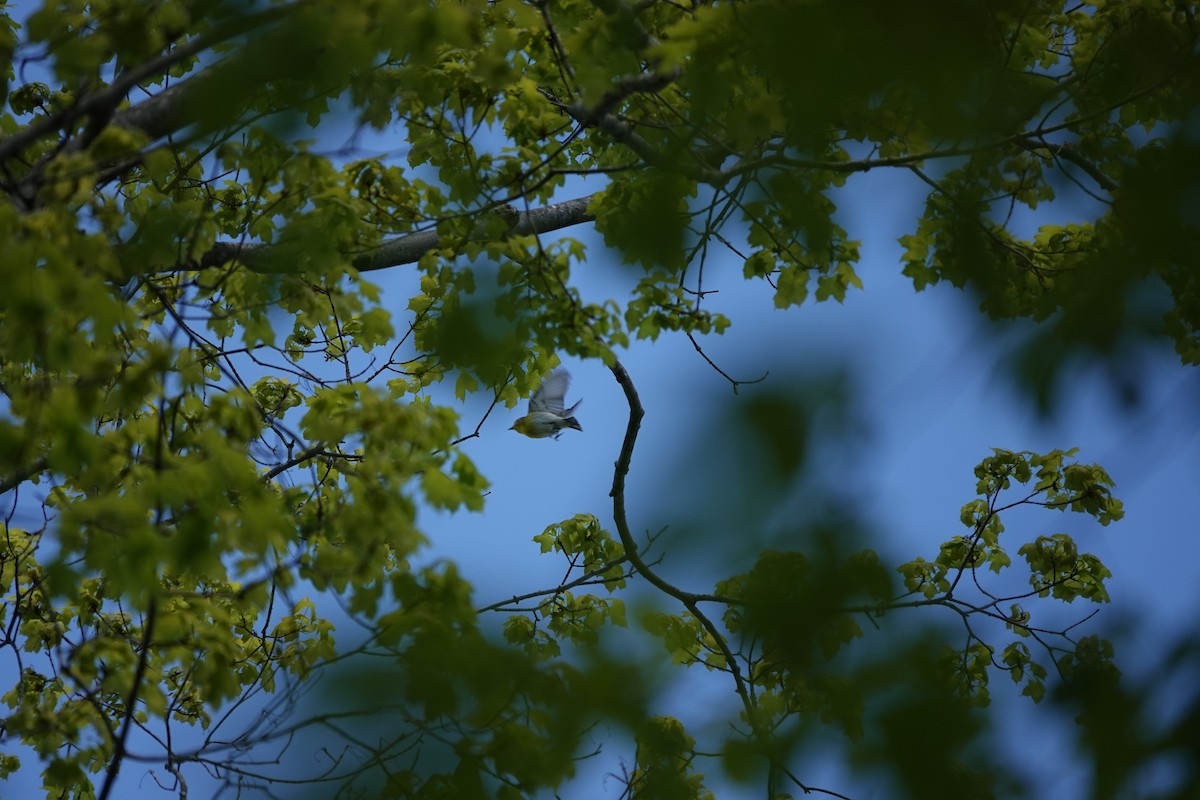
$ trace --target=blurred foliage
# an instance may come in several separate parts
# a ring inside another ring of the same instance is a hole
[[[634,540],[623,497],[643,410],[616,353],[636,339],[721,334],[734,322],[714,307],[710,261],[732,260],[782,308],[843,298],[860,287],[858,240],[838,220],[839,187],[854,173],[905,169],[925,193],[900,266],[918,290],[943,281],[974,290],[984,316],[1046,323],[1016,370],[1040,398],[1049,398],[1067,363],[1084,353],[1118,354],[1130,336],[1166,337],[1186,364],[1200,363],[1196,3],[1143,0],[1082,4],[1037,0],[666,2],[585,1],[195,0],[47,0],[18,21],[14,5],[0,5],[0,490],[7,504],[0,550],[3,776],[40,768],[47,797],[109,797],[138,760],[164,766],[154,780],[181,795],[207,772],[241,793],[308,779],[326,796],[527,797],[561,787],[596,750],[597,725],[636,748],[618,778],[630,798],[710,798],[714,770],[780,797],[816,791],[795,768],[815,725],[839,730],[850,761],[871,768],[895,796],[967,798],[1031,794],[986,745],[990,678],[1006,674],[1036,703],[1048,695],[1080,713],[1082,757],[1096,768],[1095,797],[1114,796],[1155,759],[1195,757],[1195,699],[1164,727],[1139,717],[1152,688],[1118,681],[1109,642],[1048,620],[1056,603],[1107,602],[1108,568],[1065,533],[1005,532],[1010,508],[1072,511],[1106,524],[1122,516],[1108,473],[1068,452],[992,452],[977,467],[978,494],[961,509],[964,531],[895,571],[843,533],[864,527],[853,513],[796,521],[794,547],[767,550],[705,594],[658,575],[656,540]],[[462,447],[456,410],[430,401],[427,388],[452,376],[459,400],[478,393],[510,408],[531,393],[562,353],[609,366],[630,405],[630,423],[614,475],[612,525],[583,512],[534,537],[544,553],[567,561],[563,581],[488,607],[507,621],[489,630],[455,566],[412,567],[426,542],[417,509],[482,511],[489,484]],[[826,401],[810,394],[756,394],[742,415],[757,468],[722,488],[723,503],[787,489],[813,470]],[[584,245],[541,234],[591,222],[634,271],[629,296],[586,303],[572,277]],[[716,734],[664,715],[630,644],[649,636],[677,681],[710,678]],[[414,263],[408,304],[386,303],[364,272]],[[279,753],[318,731],[321,760],[301,775]],[[965,624],[966,636],[899,624],[904,615],[944,613]],[[321,675],[339,676],[332,708],[309,713],[301,702]],[[364,129],[394,133],[397,151],[368,156],[353,144]],[[626,599],[636,590],[657,598],[627,629]],[[1025,231],[1018,215],[1052,204],[1056,220]],[[1194,666],[1194,642],[1182,643],[1163,669]],[[1181,767],[1175,797],[1195,796],[1196,770]],[[335,636],[335,621],[349,617],[361,636]]]

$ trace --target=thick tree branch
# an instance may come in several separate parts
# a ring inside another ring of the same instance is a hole
[[[506,233],[510,236],[531,235],[549,232],[595,220],[595,216],[587,208],[595,195],[588,195],[526,211],[518,211],[510,206],[502,207],[501,211],[492,212],[514,220]],[[196,262],[180,265],[186,269],[214,268],[225,265],[236,259],[253,271],[265,273],[288,273],[294,271],[294,265],[282,257],[282,252],[274,245],[228,242],[218,242]],[[440,247],[451,246],[435,231],[421,231],[398,237],[353,258],[350,263],[360,271],[371,271],[417,262],[424,254]],[[477,227],[481,237],[488,226],[482,224]],[[132,270],[126,277],[134,277]]]
[[[182,125],[176,124],[170,129],[162,129],[164,121],[177,115],[166,113],[169,109],[180,109],[201,80],[203,74],[164,90],[140,105],[121,113],[113,114],[116,108],[133,88],[145,80],[165,73],[170,67],[225,41],[280,18],[289,8],[274,8],[263,12],[238,17],[162,55],[124,73],[106,87],[82,96],[74,104],[31,125],[18,133],[0,140],[0,161],[10,158],[32,143],[54,131],[71,125],[74,121],[87,116],[110,117],[117,126],[144,131],[152,139],[171,132]]]
[[[17,469],[11,473],[0,477],[0,494],[4,494],[18,487],[35,475],[44,471],[49,467],[48,458],[41,457],[36,459],[26,467]]]

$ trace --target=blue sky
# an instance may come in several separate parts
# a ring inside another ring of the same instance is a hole
[[[1183,613],[1182,597],[1197,598],[1183,559],[1162,562],[1162,550],[1189,546],[1191,526],[1179,503],[1193,485],[1200,454],[1195,411],[1200,385],[1196,371],[1182,367],[1168,346],[1145,347],[1138,353],[1140,405],[1124,406],[1102,367],[1076,364],[1065,372],[1063,402],[1046,417],[1012,381],[1005,363],[1026,325],[992,325],[981,318],[970,295],[943,285],[918,294],[900,271],[900,247],[894,242],[920,210],[915,200],[881,208],[879,184],[895,178],[874,173],[852,179],[844,199],[851,235],[863,239],[862,290],[850,293],[843,305],[830,302],[782,311],[773,308],[769,286],[743,282],[737,262],[708,266],[708,285],[721,290],[715,302],[735,323],[724,336],[703,339],[704,350],[726,371],[740,378],[771,374],[762,384],[742,387],[739,395],[696,354],[687,339],[666,335],[657,342],[636,342],[622,358],[639,389],[647,413],[630,477],[631,516],[658,519],[660,506],[676,499],[637,495],[639,487],[669,474],[685,485],[689,469],[703,471],[706,465],[679,464],[679,456],[715,434],[708,429],[715,406],[748,402],[755,392],[788,389],[791,377],[823,367],[845,368],[852,379],[862,425],[846,458],[856,464],[854,490],[898,554],[923,555],[956,530],[959,507],[974,496],[973,466],[994,447],[1038,450],[1080,447],[1079,459],[1104,465],[1117,482],[1116,494],[1126,502],[1126,519],[1105,529],[1079,516],[1045,515],[1045,526],[1086,532],[1079,544],[1100,554],[1114,571],[1113,594],[1141,604],[1166,600],[1158,621]],[[617,386],[603,364],[565,362],[575,378],[568,400],[585,399],[578,415],[586,431],[553,441],[527,440],[505,430],[524,408],[493,416],[465,449],[494,483],[484,516],[451,520],[451,529],[482,536],[461,554],[478,553],[473,544],[508,554],[509,541],[495,542],[495,524],[535,532],[546,523],[585,509],[605,518],[613,462],[623,433],[627,410]],[[576,266],[572,279],[588,299],[619,298],[628,272],[589,229],[579,228],[565,232],[589,242],[588,262]],[[486,406],[469,402],[463,412],[463,428],[471,429]],[[537,483],[537,503],[530,503],[524,485]],[[435,536],[437,548],[452,546],[446,537]]]
[[[735,447],[710,426],[726,409],[750,402],[756,392],[789,391],[793,376],[844,367],[857,411],[843,450],[837,441],[825,444],[817,471],[837,502],[852,501],[880,538],[870,543],[894,563],[936,554],[939,543],[961,531],[959,507],[974,497],[973,467],[994,448],[1041,451],[1078,447],[1081,462],[1102,464],[1116,480],[1115,494],[1125,502],[1126,519],[1105,528],[1082,516],[1043,511],[1013,516],[1008,535],[1021,542],[1062,530],[1075,536],[1081,550],[1097,554],[1112,571],[1111,604],[1090,624],[1092,633],[1112,624],[1133,625],[1118,658],[1123,670],[1138,675],[1164,640],[1192,628],[1200,590],[1194,578],[1197,525],[1186,507],[1200,472],[1197,419],[1200,375],[1181,366],[1168,345],[1144,345],[1134,353],[1140,403],[1125,405],[1104,365],[1079,363],[1065,369],[1061,402],[1046,416],[1014,382],[1006,364],[1030,325],[984,321],[970,295],[945,285],[917,293],[900,273],[899,235],[909,231],[922,206],[903,175],[877,172],[852,178],[838,201],[850,236],[863,239],[861,273],[865,286],[844,301],[776,311],[769,286],[744,282],[737,262],[709,264],[706,285],[721,290],[714,303],[735,322],[725,336],[704,339],[705,351],[727,372],[747,379],[771,371],[767,382],[742,387],[737,397],[682,336],[635,343],[623,357],[647,411],[629,478],[629,516],[635,534],[671,525],[685,530],[678,539],[667,533],[663,572],[689,590],[707,591],[714,578],[747,568],[752,554],[738,542],[703,540],[700,556],[686,538],[700,504],[707,513],[724,502],[729,532],[773,548],[804,546],[771,525],[814,496],[794,486],[779,498],[781,513],[739,508],[738,496],[712,501],[706,491],[719,484],[724,471],[741,469]],[[465,448],[494,485],[484,515],[427,518],[433,555],[455,559],[477,588],[481,604],[557,582],[562,563],[539,555],[529,538],[550,523],[580,512],[594,513],[611,529],[611,502],[607,495],[627,413],[619,388],[602,364],[566,362],[576,378],[568,401],[585,398],[578,414],[585,433],[568,432],[559,440],[528,440],[505,430],[523,409],[495,415]],[[1043,765],[1038,785],[1063,798],[1082,797],[1085,785],[1054,756],[1072,752],[1070,720],[1048,721],[1000,676],[992,679],[1006,744],[1022,765]],[[582,228],[565,232],[589,242],[588,262],[576,266],[572,279],[590,301],[622,296],[630,272],[593,232]],[[699,691],[726,691],[719,681],[690,677],[665,701],[685,718]],[[485,406],[467,403],[463,428],[472,429]],[[1092,610],[1080,603],[1064,610],[1074,620]],[[735,523],[763,516],[764,527]]]

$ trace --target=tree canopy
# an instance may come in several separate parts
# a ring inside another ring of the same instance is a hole
[[[182,796],[200,780],[284,795],[299,781],[327,796],[544,797],[576,776],[599,724],[636,743],[636,758],[619,773],[624,797],[709,798],[720,780],[775,798],[814,791],[842,798],[846,787],[812,785],[795,763],[819,725],[839,734],[861,768],[887,773],[897,796],[965,798],[1031,793],[980,745],[991,679],[1014,680],[1034,704],[1055,692],[1089,730],[1098,796],[1115,796],[1153,754],[1179,745],[1200,715],[1194,701],[1177,731],[1131,739],[1136,692],[1118,683],[1111,643],[1056,606],[1107,602],[1109,569],[1066,531],[1039,536],[1004,521],[1027,511],[1110,524],[1124,513],[1108,472],[1073,450],[984,452],[956,535],[901,565],[817,530],[802,549],[758,552],[751,569],[699,587],[663,577],[670,554],[627,513],[626,492],[645,410],[621,355],[640,340],[685,336],[705,360],[704,338],[754,324],[725,314],[705,265],[734,263],[782,309],[843,298],[859,287],[859,243],[837,209],[839,187],[858,172],[904,170],[926,189],[898,266],[918,290],[943,282],[974,292],[984,316],[1042,322],[1019,368],[1038,398],[1051,403],[1063,365],[1081,353],[1115,358],[1135,338],[1169,341],[1185,366],[1200,363],[1196,3],[1153,0],[1082,3],[1018,0],[676,2],[672,0],[289,0],[285,2],[49,0],[38,8],[0,7],[0,489],[3,493],[0,778],[37,762],[47,797],[114,797],[120,776],[155,765],[159,785]],[[413,566],[436,532],[417,525],[418,508],[487,514],[488,480],[470,458],[493,410],[522,403],[563,356],[602,364],[621,388],[629,417],[611,475],[611,508],[591,508],[530,533],[543,551],[570,564],[561,582],[485,607],[452,563]],[[647,636],[678,673],[707,675],[719,729],[697,731],[658,713],[647,666],[621,649]],[[570,229],[587,225],[627,263],[631,292],[599,303],[584,298],[572,276],[597,267]],[[745,413],[777,434],[774,475],[794,475],[807,420],[797,408],[764,399]],[[315,731],[329,760],[299,775],[278,754]],[[405,308],[381,303],[376,270],[419,273]],[[429,389],[447,380],[459,400],[485,396],[489,411],[464,426],[457,404],[432,401]],[[304,695],[317,675],[338,672],[346,689],[310,710]],[[954,635],[900,621],[942,611],[961,622]],[[1200,782],[1193,765],[1177,797]]]

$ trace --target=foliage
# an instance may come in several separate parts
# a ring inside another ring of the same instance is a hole
[[[1039,0],[935,0],[917,10],[898,3],[461,0],[429,2],[47,0],[18,24],[14,7],[0,5],[0,274],[0,488],[9,504],[0,551],[4,668],[1,776],[35,759],[48,797],[107,797],[135,761],[163,764],[177,793],[207,770],[242,790],[297,778],[271,769],[274,750],[311,729],[346,741],[309,779],[335,792],[411,797],[531,796],[571,779],[600,721],[637,741],[626,797],[710,797],[714,769],[780,796],[813,790],[793,766],[814,725],[836,725],[863,763],[886,771],[909,796],[982,797],[1017,789],[976,745],[991,676],[1006,673],[1037,703],[1052,684],[1103,726],[1138,703],[1105,713],[1092,689],[1111,690],[1110,646],[1053,621],[1056,601],[1107,602],[1108,568],[1064,532],[1035,536],[1003,525],[1017,507],[1083,513],[1106,525],[1122,515],[1107,472],[1065,453],[993,452],[977,467],[978,497],[962,507],[963,532],[893,573],[869,548],[768,552],[706,593],[679,587],[658,574],[656,539],[635,540],[623,495],[643,415],[634,382],[617,357],[634,340],[724,333],[732,321],[711,306],[703,265],[731,258],[783,308],[845,297],[860,286],[858,244],[837,213],[837,190],[852,173],[904,169],[928,189],[901,265],[918,290],[943,281],[973,289],[986,316],[1046,321],[1054,357],[1025,365],[1043,387],[1077,351],[1115,352],[1129,335],[1168,337],[1186,365],[1200,363],[1200,289],[1195,187],[1197,70],[1196,3],[1149,0],[1079,4]],[[613,477],[611,524],[586,513],[550,526],[534,540],[569,567],[561,584],[480,609],[455,566],[412,567],[426,542],[418,508],[482,512],[488,485],[464,448],[488,419],[463,436],[455,409],[429,401],[426,389],[451,377],[459,400],[478,393],[507,408],[528,396],[561,353],[608,366],[629,403],[629,424]],[[609,643],[645,634],[661,642],[672,665],[704,667],[739,703],[711,750],[677,720],[660,716],[635,660],[613,657]],[[587,303],[571,280],[584,245],[543,234],[591,222],[636,273],[629,297]],[[899,629],[882,659],[870,632],[909,614],[944,612],[965,623],[966,639]],[[396,153],[326,152],[346,119],[404,142]],[[407,264],[420,275],[405,309],[385,308],[366,273]],[[341,709],[304,716],[299,698],[320,673],[351,675]],[[335,638],[328,597],[367,630],[362,640]],[[1055,200],[1075,217],[1026,230],[1025,214]],[[1101,777],[1122,782],[1137,772],[1129,751]],[[628,597],[659,599],[629,631]],[[263,707],[261,716],[237,731],[232,711]],[[502,636],[484,621],[503,614]]]

